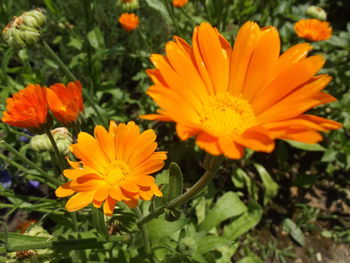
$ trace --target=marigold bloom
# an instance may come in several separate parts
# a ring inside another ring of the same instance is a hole
[[[172,4],[174,5],[172,6],[178,7],[182,7],[188,3],[188,0],[173,0]]]
[[[57,83],[51,86],[47,90],[47,100],[49,107],[55,118],[59,121],[64,125],[69,125],[75,122],[82,111],[83,111],[84,107],[82,96],[82,87],[80,81],[73,82],[69,82],[66,87],[63,83]]]
[[[126,32],[127,31],[131,31],[135,30],[138,26],[139,22],[139,17],[133,13],[123,13],[119,18],[119,22]]]
[[[35,133],[44,133],[48,127],[49,121],[47,117],[48,115],[48,110],[46,98],[46,89],[37,84],[29,84],[26,88],[21,90],[15,94],[14,94],[12,98],[8,98],[6,102],[7,103],[6,110],[3,114],[2,121],[12,126],[23,128],[26,128],[31,131]]]
[[[311,41],[318,41],[325,40],[329,39],[332,35],[332,27],[330,27],[329,23],[324,21],[321,21],[317,19],[301,19],[301,20],[296,23],[295,22],[294,28],[297,35],[301,38],[307,39]]]
[[[176,36],[166,44],[166,56],[154,54],[150,58],[156,68],[146,71],[155,84],[146,91],[160,107],[157,114],[144,115],[140,117],[151,120],[168,121],[176,122],[176,131],[181,140],[185,140],[192,136],[196,136],[196,143],[212,155],[224,155],[235,160],[243,156],[245,147],[258,151],[271,152],[274,148],[274,140],[278,138],[308,143],[315,143],[323,139],[318,132],[341,128],[339,123],[316,116],[304,114],[304,112],[318,105],[334,101],[333,96],[320,92],[332,79],[326,74],[315,76],[325,62],[321,55],[306,57],[311,45],[304,43],[292,47],[280,56],[280,41],[278,31],[273,27],[265,27],[261,29],[255,22],[248,22],[243,25],[238,34],[233,48],[217,30],[207,23],[203,23],[193,31],[192,47],[182,39]]]
[[[101,126],[95,126],[94,137],[84,132],[79,133],[77,143],[71,146],[71,150],[74,155],[82,161],[76,162],[69,162],[73,169],[67,169],[63,171],[64,176],[71,180],[59,187],[56,191],[56,197],[65,197],[77,193],[70,198],[66,205],[67,211],[76,211],[86,206],[91,203],[98,208],[104,203],[103,209],[106,215],[112,215],[116,202],[124,202],[131,208],[136,207],[139,199],[146,200],[150,200],[154,195],[159,196],[163,196],[155,183],[151,174],[161,169],[164,165],[164,161],[166,158],[166,152],[155,152],[157,145],[155,141],[156,137],[154,131],[150,129],[140,133],[139,127],[133,122],[130,122],[126,125],[122,123],[118,125],[115,122],[111,121],[108,132]]]

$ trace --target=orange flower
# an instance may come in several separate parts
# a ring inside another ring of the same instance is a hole
[[[317,19],[301,19],[301,20],[296,23],[295,22],[294,28],[296,32],[297,35],[302,38],[307,39],[311,41],[318,41],[325,40],[329,39],[332,35],[332,26],[331,28],[328,22],[321,21]]]
[[[82,112],[84,108],[82,96],[82,87],[80,81],[76,81],[74,82],[69,82],[67,86],[61,83],[57,83],[51,86],[47,90],[47,100],[49,107],[55,118],[59,121],[64,125],[69,125],[73,123],[77,120],[78,115]]]
[[[139,23],[139,17],[133,13],[123,13],[119,18],[119,23],[121,24],[125,31],[132,31],[136,29]]]
[[[256,151],[271,152],[274,148],[274,140],[278,138],[308,143],[315,143],[323,139],[318,132],[341,128],[341,124],[317,116],[304,114],[304,112],[318,105],[334,101],[333,96],[320,92],[332,79],[326,74],[315,76],[324,64],[324,58],[319,55],[307,57],[307,53],[311,50],[311,46],[305,43],[294,46],[280,56],[280,41],[278,31],[273,27],[265,27],[261,29],[255,22],[246,22],[239,31],[233,49],[222,35],[208,23],[203,23],[194,30],[191,46],[178,36],[166,44],[166,56],[154,54],[150,58],[156,68],[146,71],[155,84],[146,91],[160,107],[157,114],[143,115],[144,119],[176,122],[176,131],[181,140],[185,140],[192,136],[196,136],[196,143],[212,155],[224,155],[235,160],[243,156],[245,146]]]
[[[37,84],[29,84],[26,88],[14,94],[12,98],[8,98],[6,102],[7,103],[6,110],[3,114],[2,121],[12,126],[28,129],[35,133],[44,133],[48,128],[50,122],[47,117],[48,113],[48,109],[46,99],[46,90]]]
[[[154,152],[158,145],[155,141],[156,137],[154,131],[150,129],[140,133],[139,127],[134,122],[130,122],[126,125],[122,123],[118,125],[113,121],[111,121],[108,132],[101,126],[95,126],[95,138],[84,132],[79,133],[77,143],[71,146],[71,150],[75,156],[82,161],[76,162],[69,162],[73,169],[67,169],[63,171],[64,176],[71,180],[59,187],[56,191],[56,197],[65,197],[77,193],[70,198],[66,205],[67,210],[72,212],[80,209],[92,203],[96,207],[100,207],[104,201],[103,209],[106,215],[112,215],[116,202],[124,201],[131,208],[136,207],[139,199],[146,200],[150,200],[154,195],[159,196],[163,196],[155,183],[153,177],[149,175],[161,169],[164,165],[164,161],[166,158],[166,152]]]
[[[188,3],[188,0],[173,0],[172,4],[174,5],[172,6],[178,7],[182,7]]]

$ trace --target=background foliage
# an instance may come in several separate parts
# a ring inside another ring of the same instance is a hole
[[[116,215],[109,219],[106,227],[100,210],[85,209],[77,215],[81,233],[71,232],[72,223],[65,213],[63,200],[55,201],[53,191],[47,187],[30,165],[23,163],[0,144],[0,170],[1,176],[0,205],[3,221],[0,250],[4,262],[15,257],[4,252],[34,249],[45,255],[38,262],[75,262],[80,259],[84,262],[233,262],[291,262],[299,257],[316,263],[318,252],[328,259],[323,247],[330,244],[346,243],[350,242],[349,223],[349,186],[348,171],[350,167],[350,96],[349,92],[350,60],[350,24],[346,10],[350,10],[349,1],[331,0],[310,1],[290,0],[281,1],[231,0],[192,0],[182,8],[174,8],[165,0],[140,0],[140,8],[135,11],[140,17],[139,29],[126,33],[117,22],[122,11],[114,0],[85,0],[59,1],[45,0],[17,1],[9,0],[0,2],[0,23],[3,28],[13,16],[37,7],[45,8],[48,20],[43,37],[81,81],[88,94],[96,103],[105,120],[113,119],[119,122],[135,120],[145,128],[156,128],[160,150],[168,150],[170,161],[178,163],[182,170],[184,190],[192,185],[202,174],[203,153],[196,148],[193,141],[182,142],[175,136],[173,124],[152,123],[138,119],[138,115],[155,111],[155,104],[144,94],[151,83],[144,70],[152,67],[149,61],[150,53],[164,53],[164,45],[175,33],[190,42],[193,27],[203,21],[208,21],[219,29],[232,44],[239,27],[247,20],[257,21],[261,26],[275,25],[280,33],[283,50],[302,41],[294,34],[293,23],[306,16],[305,11],[311,3],[323,7],[333,28],[333,36],[330,40],[314,43],[312,53],[322,53],[328,60],[322,72],[330,74],[334,79],[326,90],[339,101],[314,110],[321,115],[343,123],[344,129],[326,134],[321,145],[308,145],[299,143],[280,141],[273,154],[266,154],[249,152],[245,158],[237,162],[225,161],[218,175],[208,189],[184,207],[172,218],[162,216],[147,223],[153,258],[147,256],[132,212],[123,207],[118,208]],[[9,48],[5,42],[0,41],[0,110],[4,111],[6,98],[30,83],[50,84],[69,81],[53,61],[47,56],[39,45],[19,51]],[[0,137],[43,169],[50,169],[49,154],[39,154],[30,149],[28,142],[31,136],[28,132],[0,123]],[[28,218],[37,220],[36,224],[43,227],[35,234],[18,234],[16,225]],[[97,120],[91,105],[87,104],[82,130],[91,132]],[[165,193],[173,184],[168,170],[164,169],[156,178]],[[150,208],[147,202],[140,207],[146,213]],[[40,186],[32,183],[41,180]]]

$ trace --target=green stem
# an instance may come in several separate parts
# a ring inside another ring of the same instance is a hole
[[[65,169],[65,164],[61,154],[59,151],[56,141],[55,141],[53,136],[50,130],[46,132],[46,133],[52,145],[54,152],[54,154],[61,172]]]
[[[146,225],[142,224],[140,226],[142,233],[145,249],[146,253],[149,254],[151,253],[151,249],[148,236],[148,231]],[[137,206],[135,209],[135,212],[138,218],[141,219],[142,219],[142,215],[141,211]]]
[[[45,50],[49,55],[58,65],[64,72],[71,81],[73,81],[77,80],[77,79],[65,64],[57,55],[50,47],[47,43],[46,41],[41,38],[40,41],[42,45]]]
[[[76,81],[77,79],[74,75],[65,64],[50,47],[45,40],[41,39],[40,40],[40,41],[42,45],[45,50],[49,55],[58,65],[66,75],[69,79],[71,81]],[[98,118],[100,119],[100,121],[104,126],[106,123],[106,122],[100,113],[95,104],[94,101],[91,96],[87,92],[84,88],[83,90],[83,94],[84,92],[85,97],[96,113]]]
[[[15,149],[10,145],[4,141],[0,141],[0,144],[3,144],[6,148],[9,151],[13,154],[20,160],[24,163],[25,163],[34,169],[38,171],[38,173],[48,181],[57,186],[61,185],[61,182],[55,178],[51,176],[47,173],[40,167]]]
[[[152,212],[146,216],[137,221],[137,225],[142,225],[163,213],[165,208],[171,209],[183,204],[187,202],[194,197],[200,192],[209,184],[216,174],[224,158],[223,156],[211,156],[208,154],[206,158],[205,165],[206,172],[204,174],[188,191],[176,198],[159,207]]]
[[[174,16],[174,12],[173,11],[172,6],[170,6],[170,2],[168,0],[164,0],[163,2],[172,21],[175,28],[176,32],[177,35],[182,36],[181,31],[178,25]]]
[[[71,213],[73,228],[75,232],[79,232],[79,230],[77,222],[76,213],[74,212]]]

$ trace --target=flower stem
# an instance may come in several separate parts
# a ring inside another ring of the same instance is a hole
[[[146,216],[137,221],[137,225],[142,225],[163,213],[165,208],[171,209],[176,207],[185,203],[196,196],[202,190],[209,184],[216,174],[224,158],[223,156],[210,156],[208,153],[204,165],[206,170],[204,174],[188,191],[176,198],[157,208],[152,212]]]
[[[72,219],[73,229],[75,232],[79,232],[79,230],[77,222],[76,214],[77,213],[73,212],[71,214]]]
[[[45,50],[49,55],[58,65],[66,75],[70,81],[76,81],[77,79],[75,76],[69,69],[65,64],[51,48],[44,39],[40,39],[40,41],[42,45]],[[90,94],[87,94],[87,92],[84,88],[83,90],[85,97],[94,110],[101,123],[106,126],[106,122],[97,108]]]
[[[150,255],[151,249],[148,236],[148,231],[146,225],[142,224],[144,225],[140,225],[140,226],[142,233],[145,249],[146,253]],[[142,214],[140,209],[137,207],[135,208],[135,212],[137,216],[137,217],[141,219],[142,218]]]
[[[69,69],[64,63],[58,56],[51,48],[47,43],[46,41],[41,38],[40,40],[42,45],[45,50],[49,55],[58,65],[64,72],[71,81],[73,81],[77,80],[77,79]]]
[[[10,145],[4,141],[0,141],[0,144],[3,144],[6,148],[9,151],[16,156],[20,160],[39,172],[39,174],[43,177],[48,181],[57,186],[61,185],[61,182],[57,179],[51,176],[47,173],[40,167],[36,164],[30,160],[21,153],[19,152]]]
[[[54,151],[55,157],[56,159],[61,172],[61,174],[64,169],[65,167],[64,161],[60,152],[59,151],[58,147],[50,130],[46,132],[46,133],[52,145]]]

